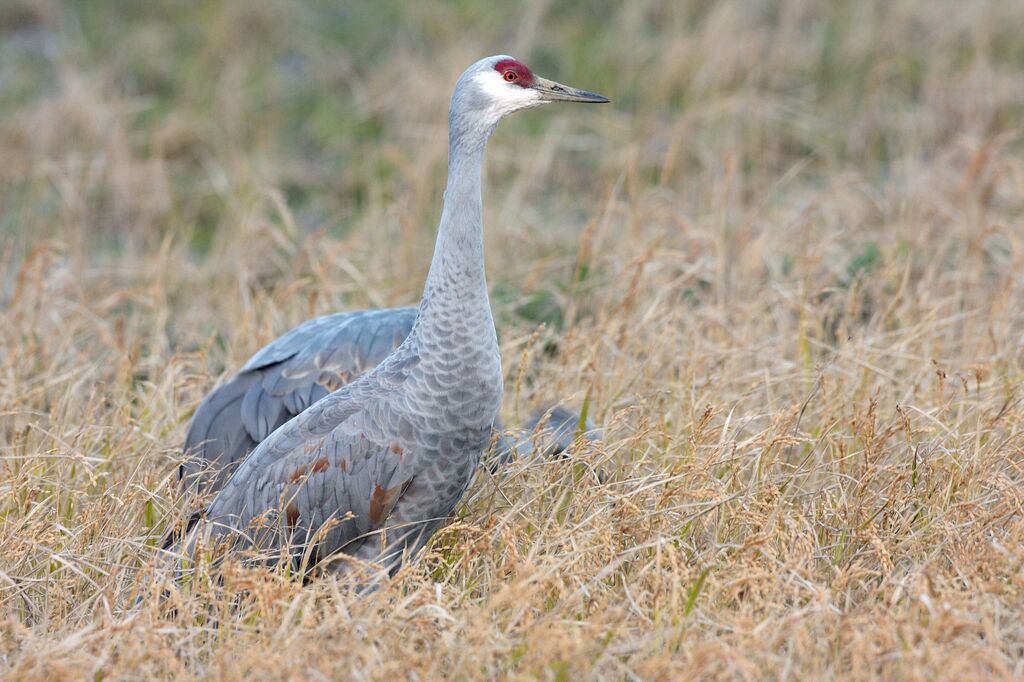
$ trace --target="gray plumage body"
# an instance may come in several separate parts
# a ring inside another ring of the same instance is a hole
[[[406,323],[410,326],[402,341],[375,367],[330,394],[331,372],[347,363],[310,355],[310,340],[326,330],[343,329],[345,318],[330,316],[303,325],[257,354],[245,367],[225,405],[241,411],[241,428],[230,424],[220,436],[240,449],[258,442],[231,473],[210,483],[218,491],[202,522],[184,539],[185,556],[213,540],[233,550],[254,550],[263,562],[312,561],[346,556],[369,561],[390,572],[423,545],[460,500],[490,440],[502,397],[502,371],[484,272],[480,176],[485,144],[498,121],[508,113],[555,99],[607,101],[600,97],[537,78],[535,86],[508,89],[495,67],[512,58],[494,57],[477,62],[459,78],[450,108],[448,181],[436,247],[419,308],[379,312],[371,348],[381,354],[397,340]],[[364,331],[373,328],[373,311],[359,314]],[[206,434],[216,431],[217,413],[212,410]],[[284,413],[300,413],[276,427]],[[331,562],[331,568],[344,568],[348,562]],[[361,371],[359,358],[347,364]],[[345,344],[333,344],[334,351],[344,352]]]
[[[183,450],[187,456],[179,468],[179,478],[187,492],[212,494],[219,491],[241,461],[273,431],[317,401],[374,368],[401,344],[411,331],[418,309],[414,307],[395,308],[335,313],[308,320],[262,348],[234,376],[211,392],[198,406],[190,423]],[[580,413],[558,406],[533,412],[525,421],[521,431],[505,432],[500,420],[496,420],[492,437],[496,442],[492,471],[514,457],[532,454],[558,455],[570,446],[579,427]],[[587,419],[583,436],[594,440],[600,434]],[[540,426],[544,426],[537,448],[530,438]]]

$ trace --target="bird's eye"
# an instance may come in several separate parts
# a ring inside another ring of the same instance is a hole
[[[513,71],[506,71],[503,75],[505,82],[513,82],[518,79],[518,75]]]

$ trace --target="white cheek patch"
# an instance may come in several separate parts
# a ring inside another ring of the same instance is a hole
[[[491,101],[495,108],[505,113],[542,104],[539,93],[532,89],[511,85],[505,81],[498,72],[493,71],[477,74],[474,80]]]

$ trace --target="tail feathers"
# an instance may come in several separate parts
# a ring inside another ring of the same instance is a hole
[[[571,446],[575,439],[580,426],[581,413],[559,405],[551,408],[534,412],[524,423],[524,429],[528,434],[533,433],[543,424],[542,431],[544,437],[542,453],[546,456],[553,456],[562,453]],[[583,424],[582,435],[584,439],[593,441],[601,439],[601,433],[589,418]]]
[[[523,430],[513,433],[501,432],[496,443],[497,458],[491,469],[492,473],[515,458],[529,458],[535,456],[553,458],[563,454],[575,441],[581,420],[581,413],[559,405],[533,412],[525,422]],[[583,426],[582,438],[593,441],[601,440],[601,432],[588,417]],[[501,431],[501,424],[495,424],[495,429]]]

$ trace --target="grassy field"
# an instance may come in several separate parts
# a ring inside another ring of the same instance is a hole
[[[224,678],[229,679],[687,679],[978,679],[1024,677],[1024,5],[1013,0],[528,2],[188,0],[172,3],[101,0],[0,0],[0,675],[14,679]],[[607,107],[549,106],[502,123],[489,147],[485,197],[488,272],[507,379],[504,415],[512,425],[532,407],[559,401],[587,408],[607,438],[575,448],[569,460],[480,472],[448,528],[385,589],[362,599],[331,578],[304,587],[282,575],[231,566],[223,588],[205,586],[131,611],[136,596],[157,570],[158,537],[186,513],[173,481],[188,418],[203,395],[273,337],[316,313],[417,302],[429,261],[445,177],[447,104],[454,78],[472,61],[495,52],[515,54],[544,76],[611,96]]]

